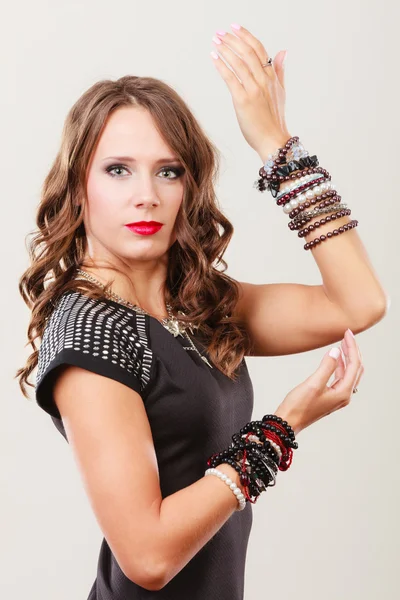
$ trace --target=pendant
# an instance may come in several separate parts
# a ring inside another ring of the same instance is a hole
[[[208,360],[204,355],[200,355],[202,360],[211,368],[213,368],[211,364],[210,364]]]
[[[164,319],[163,322],[164,326],[170,333],[176,337],[179,335],[184,338],[184,329],[176,319]]]
[[[186,349],[191,349],[195,351],[206,364],[211,368],[213,368],[213,367],[208,360],[207,357],[201,354],[188,334],[186,333],[188,332],[184,331],[184,337],[186,337],[190,343],[191,347]]]
[[[199,327],[199,325],[194,325],[190,322],[186,324],[185,327],[190,330],[191,334],[194,335],[194,333],[193,329],[198,329]],[[186,316],[184,312],[183,311],[177,311],[184,316]]]

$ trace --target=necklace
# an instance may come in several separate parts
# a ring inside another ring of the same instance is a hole
[[[213,368],[207,358],[199,352],[186,330],[188,328],[193,336],[193,328],[197,329],[199,327],[192,324],[193,323],[184,324],[177,319],[173,314],[171,305],[167,302],[166,305],[167,311],[169,316],[161,320],[156,317],[154,317],[175,337],[179,336],[187,338],[191,346],[182,346],[186,350],[194,350],[206,364],[211,368]],[[142,308],[123,299],[114,292],[111,291],[106,294],[110,299],[114,299],[118,303],[128,307],[138,313],[153,316]],[[77,273],[82,276],[75,279],[85,278],[99,286],[104,288],[104,285],[87,272],[81,269],[77,269]],[[179,311],[180,314],[186,316],[183,311]]]

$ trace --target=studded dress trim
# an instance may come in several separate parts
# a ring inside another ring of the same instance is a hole
[[[39,349],[38,364],[35,388],[37,403],[53,416],[60,418],[59,412],[54,402],[50,397],[46,385],[42,385],[50,372],[62,363],[77,365],[118,380],[136,390],[144,397],[151,377],[154,360],[153,354],[149,346],[148,334],[145,316],[116,303],[90,298],[79,292],[69,291],[62,295],[46,324]]]

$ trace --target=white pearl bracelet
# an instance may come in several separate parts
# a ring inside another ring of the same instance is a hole
[[[292,210],[302,205],[305,201],[310,200],[319,195],[328,191],[335,189],[335,184],[331,181],[326,181],[306,191],[295,197],[286,204],[284,205],[283,210],[284,214],[289,214]]]
[[[218,477],[230,487],[234,494],[237,498],[238,502],[238,508],[235,510],[239,511],[243,510],[246,506],[246,499],[244,495],[241,491],[239,487],[224,473],[215,468],[210,468],[205,471],[205,475],[214,475]]]

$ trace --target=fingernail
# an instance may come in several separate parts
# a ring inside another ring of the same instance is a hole
[[[285,65],[285,63],[287,55],[287,51],[286,49],[284,55],[283,59],[282,64]]]
[[[329,356],[333,357],[334,359],[338,359],[340,355],[340,349],[337,347],[335,347],[331,349],[329,353]]]
[[[212,39],[214,43],[218,44],[222,44],[221,40],[217,37],[215,36],[214,35]]]
[[[232,28],[236,30],[240,30],[241,28],[241,26],[240,25],[236,23],[232,23],[231,26]]]
[[[355,337],[354,333],[349,329],[348,328],[348,332],[354,337]]]
[[[217,29],[216,34],[220,36],[223,36],[227,33],[223,30],[218,30]]]
[[[217,53],[213,51],[210,52],[210,53],[213,58],[214,59],[218,59],[219,57]]]

